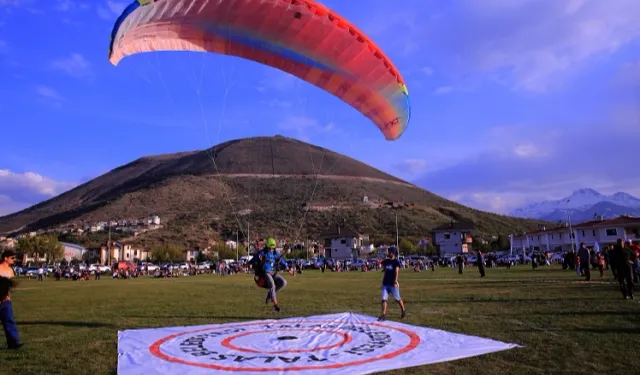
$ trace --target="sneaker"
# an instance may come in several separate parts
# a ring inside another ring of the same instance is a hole
[[[401,316],[401,320],[402,319],[406,317],[406,310],[402,310]]]
[[[280,307],[278,305],[274,305],[274,309],[276,312],[280,312]]]
[[[378,321],[382,321],[386,320],[386,315],[381,315],[378,319]]]

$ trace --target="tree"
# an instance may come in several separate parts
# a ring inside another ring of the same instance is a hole
[[[218,258],[219,260],[226,259],[235,259],[236,257],[236,250],[228,247],[223,243],[218,243],[213,247],[213,251],[217,252],[218,254]]]
[[[64,256],[64,249],[62,245],[55,236],[34,236],[32,237],[23,237],[18,240],[18,245],[21,250],[29,254],[36,254],[36,258],[43,256],[49,261],[51,262],[59,260]]]
[[[173,262],[177,262],[184,261],[185,257],[182,248],[176,245],[172,244],[166,244],[162,245],[157,245],[152,248],[152,260],[157,263]]]
[[[395,244],[395,239],[390,238],[392,237],[381,236],[380,237],[376,237],[373,242],[375,247],[383,246],[384,245]]]
[[[420,247],[416,247],[415,252],[420,255],[429,256],[433,256],[437,255],[437,252],[435,247],[430,243],[426,243],[424,246]]]
[[[209,257],[205,254],[203,250],[199,250],[197,255],[195,259],[195,260],[197,263],[201,263],[207,261],[209,261]]]
[[[508,236],[500,235],[499,234],[497,241],[499,250],[506,250],[510,248],[510,241]]]
[[[399,250],[404,253],[411,253],[415,250],[415,246],[412,242],[405,238],[401,238],[399,242]]]

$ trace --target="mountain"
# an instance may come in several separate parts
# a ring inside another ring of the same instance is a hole
[[[592,189],[585,188],[577,190],[567,197],[557,200],[536,203],[515,210],[509,214],[516,217],[532,218],[550,221],[567,221],[567,210],[572,221],[579,222],[591,220],[597,215],[603,215],[606,217],[614,217],[622,215],[640,216],[640,200],[627,193],[620,192],[610,195],[604,195]]]
[[[161,242],[175,242],[190,246],[201,246],[218,237],[235,238],[234,231],[240,228],[242,238],[249,229],[251,239],[269,234],[293,238],[315,238],[328,229],[340,225],[366,232],[377,238],[395,240],[395,212],[397,212],[400,236],[425,236],[433,227],[452,221],[474,222],[477,234],[486,235],[505,234],[538,228],[539,221],[516,218],[483,212],[457,204],[351,158],[311,144],[280,136],[247,138],[225,142],[207,150],[143,157],[113,170],[60,195],[19,212],[0,218],[0,232],[89,225],[101,221],[143,218],[149,215],[159,215],[163,225],[161,229],[139,235],[129,239],[145,246]]]

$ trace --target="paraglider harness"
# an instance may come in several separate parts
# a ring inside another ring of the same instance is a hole
[[[257,286],[261,288],[269,288],[265,276],[266,274],[264,268],[265,261],[264,256],[256,254],[257,261],[253,262],[254,277],[254,281]],[[277,266],[276,268],[276,274],[277,272]]]

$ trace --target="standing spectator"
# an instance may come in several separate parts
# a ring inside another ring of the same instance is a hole
[[[6,338],[9,349],[17,349],[23,346],[23,342],[20,342],[16,323],[14,319],[10,293],[8,290],[6,297],[0,297],[0,318]],[[12,267],[16,258],[16,253],[12,250],[6,250],[1,254],[0,265],[0,276],[9,279],[13,278],[15,274]]]
[[[478,267],[481,277],[485,277],[485,273],[484,256],[481,250],[478,251],[477,259]]]
[[[580,247],[578,251],[578,257],[580,261],[581,269],[586,277],[586,282],[591,280],[590,254],[590,250],[586,247],[584,243],[580,243]]]
[[[597,256],[598,268],[600,273],[600,277],[603,278],[604,277],[605,261],[605,257],[602,252],[601,252],[597,254]]]
[[[619,239],[614,247],[611,255],[615,254],[615,258],[617,261],[615,268],[617,273],[617,277],[623,297],[626,299],[634,299],[633,292],[634,286],[632,278],[631,261],[631,249],[626,246],[622,239]]]
[[[628,239],[628,246],[630,250],[631,260],[633,262],[632,267],[633,282],[637,284],[639,280],[640,268],[640,246],[634,244],[632,240]]]

